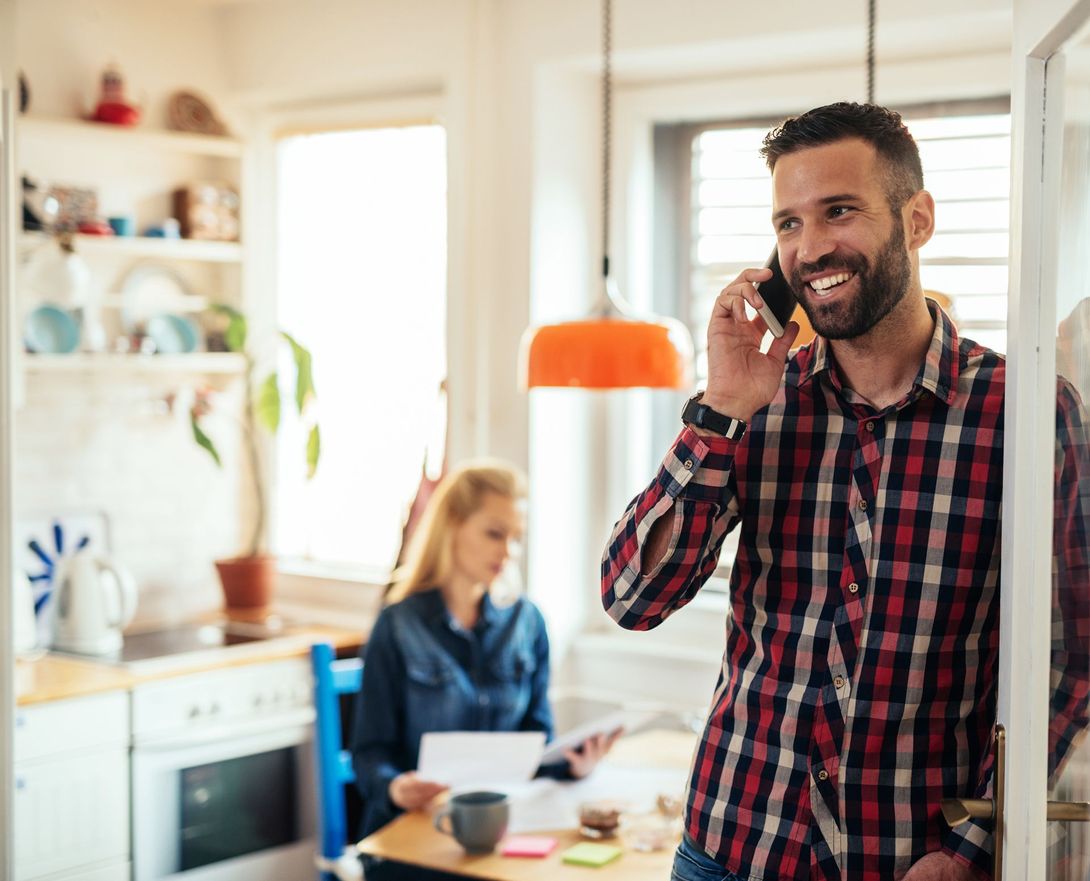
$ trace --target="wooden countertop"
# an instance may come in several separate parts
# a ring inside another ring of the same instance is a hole
[[[190,661],[184,656],[174,656],[168,664],[137,665],[133,668],[119,664],[52,653],[45,653],[33,659],[17,658],[15,668],[16,704],[21,706],[88,695],[111,690],[127,689],[144,682],[213,669],[304,656],[311,643],[324,640],[333,644],[336,649],[354,649],[360,645],[363,637],[359,632],[321,625],[296,624],[285,627],[283,634],[261,642],[212,649],[195,653]]]

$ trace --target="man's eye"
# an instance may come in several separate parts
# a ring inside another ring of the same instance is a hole
[[[796,228],[798,224],[797,220],[791,219],[781,221],[778,227],[778,231],[787,231]]]
[[[849,206],[835,206],[830,209],[830,216],[836,217],[840,217],[850,213],[853,209]]]

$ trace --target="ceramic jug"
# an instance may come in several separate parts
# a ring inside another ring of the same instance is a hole
[[[92,655],[109,655],[121,651],[123,629],[133,618],[137,600],[137,590],[131,575],[117,563],[85,550],[63,559],[54,577],[55,624],[53,644],[54,649]]]

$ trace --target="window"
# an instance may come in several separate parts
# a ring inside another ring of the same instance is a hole
[[[286,423],[278,437],[274,537],[280,556],[351,565],[382,581],[397,560],[403,520],[417,488],[428,447],[441,442],[445,420],[439,389],[446,374],[446,137],[441,125],[414,125],[321,132],[280,138],[277,145],[278,325],[312,349],[323,448],[318,471],[312,481],[304,479],[301,427]]]
[[[947,294],[953,301],[953,316],[962,334],[999,351],[1005,351],[1009,200],[1010,116],[1006,103],[990,102],[983,106],[958,104],[907,109],[901,112],[920,147],[925,184],[936,200],[937,233],[919,253],[923,288]],[[705,345],[707,320],[716,294],[744,268],[762,265],[775,241],[770,222],[771,198],[768,170],[758,152],[764,135],[778,120],[677,127],[683,166],[678,191],[687,204],[684,240],[677,249],[682,258],[680,312],[688,320],[698,347],[697,375],[703,380],[707,371]]]
[[[706,328],[712,305],[719,291],[744,268],[762,265],[776,241],[771,224],[771,189],[768,170],[759,153],[764,135],[784,117],[737,122],[658,126],[654,134],[657,198],[667,200],[656,204],[656,279],[664,289],[673,288],[675,313],[689,324],[697,351],[696,378],[702,387],[707,377]],[[920,148],[925,184],[936,200],[936,235],[919,253],[923,288],[947,294],[952,300],[952,314],[961,334],[999,351],[1005,351],[1008,256],[1010,127],[1009,100],[1001,99],[983,102],[955,102],[900,110]],[[655,450],[665,449],[677,430],[677,411],[656,411],[654,422]],[[736,531],[724,543],[717,575],[707,586],[722,590],[736,551]],[[669,308],[668,295],[659,308]]]

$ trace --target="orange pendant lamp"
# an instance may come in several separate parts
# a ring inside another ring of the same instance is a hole
[[[603,390],[634,387],[688,389],[693,383],[693,344],[688,329],[677,319],[637,315],[629,304],[619,295],[609,270],[611,73],[611,0],[603,0],[603,71],[602,82],[603,130],[602,285],[598,301],[587,318],[529,328],[522,338],[520,356],[523,388],[550,387],[571,387]]]

